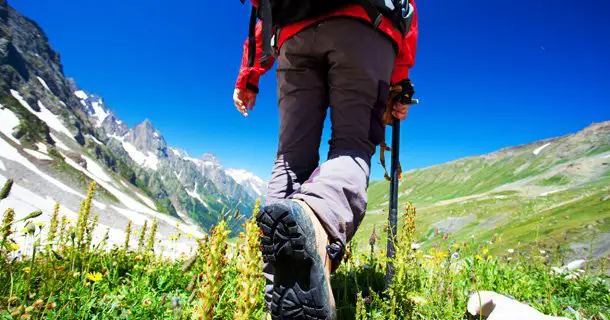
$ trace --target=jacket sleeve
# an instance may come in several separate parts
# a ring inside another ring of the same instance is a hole
[[[391,81],[393,85],[409,78],[409,70],[414,66],[418,34],[418,14],[414,0],[409,0],[414,9],[412,24],[406,36],[400,45],[396,59]]]
[[[241,65],[236,83],[236,88],[241,89],[247,89],[258,92],[258,88],[260,76],[269,70],[275,61],[272,57],[267,64],[263,66],[261,65],[260,60],[263,51],[262,46],[262,24],[260,20],[256,26],[255,32],[256,48],[256,54],[253,67],[248,67],[249,49],[249,39],[246,40],[243,46],[243,53]]]

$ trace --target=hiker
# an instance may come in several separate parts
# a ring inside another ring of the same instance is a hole
[[[346,245],[354,235],[365,214],[371,159],[376,147],[385,139],[385,124],[383,120],[391,85],[399,85],[401,97],[408,98],[413,92],[409,79],[409,70],[414,63],[418,26],[414,0],[338,0],[334,1],[252,0],[253,6],[249,36],[244,45],[244,53],[233,97],[236,108],[245,116],[253,109],[258,91],[259,78],[277,61],[277,78],[280,121],[278,151],[268,188],[265,206],[256,218],[263,233],[261,237],[265,275],[268,281],[265,300],[273,319],[332,319],[335,315],[334,300],[329,281],[330,272],[338,267]],[[327,161],[319,166],[319,150],[324,121],[330,108],[332,133]],[[405,120],[410,105],[397,102],[390,111],[395,118]]]

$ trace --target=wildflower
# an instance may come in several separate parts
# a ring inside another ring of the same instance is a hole
[[[409,299],[416,305],[425,305],[427,302],[426,298],[421,296],[410,296]]]
[[[24,267],[23,270],[24,273],[29,274],[31,272],[31,268],[29,267]]]
[[[39,309],[43,306],[44,302],[42,299],[37,299],[39,300],[36,300],[32,306],[35,308]]]
[[[506,251],[510,254],[512,254],[516,251],[513,249],[509,249]]]
[[[156,218],[153,218],[152,224],[148,240],[146,246],[145,250],[148,252],[152,252],[154,248],[155,237],[157,229],[157,222]]]
[[[127,251],[129,248],[129,244],[131,235],[132,227],[132,222],[133,221],[129,220],[126,227],[125,234],[124,250]]]
[[[13,296],[9,298],[8,301],[8,306],[12,306],[11,305],[19,300],[17,296]]]
[[[187,233],[186,236],[188,239],[193,239],[194,237],[195,236],[191,233]]]
[[[51,310],[52,310],[56,308],[56,303],[54,302],[49,302],[46,306],[46,308],[44,309]]]
[[[487,248],[483,248],[481,251],[481,252],[483,255],[487,255],[489,253],[489,249]]]
[[[459,253],[458,252],[454,252],[452,255],[452,258],[455,259],[459,259],[460,257]]]
[[[453,243],[452,246],[453,249],[457,249],[461,246],[457,243]]]
[[[437,251],[435,255],[436,259],[440,261],[445,259],[448,255],[447,252],[443,251]]]
[[[482,256],[478,254],[474,257],[479,261],[483,261],[484,260]]]
[[[14,243],[10,245],[10,251],[16,251],[20,249],[20,246],[18,244]]]
[[[87,274],[87,278],[88,280],[93,282],[97,282],[101,280],[102,280],[102,274],[98,272],[92,272],[94,273],[89,273]]]
[[[149,299],[145,299],[142,303],[143,305],[147,307],[151,305],[152,304],[150,300]]]
[[[148,226],[148,220],[145,220],[144,224],[140,232],[139,231],[138,248],[138,252],[142,251],[144,249],[145,241],[146,234]]]
[[[172,235],[168,238],[172,241],[176,241],[178,240],[178,236],[176,235]]]
[[[45,224],[45,223],[41,221],[36,221],[38,222],[34,222],[34,225],[40,227],[44,226]]]
[[[547,254],[546,253],[546,251],[544,250],[540,250],[540,254],[543,255]]]
[[[55,238],[57,231],[57,230],[59,223],[59,204],[57,201],[56,203],[51,217],[49,229],[47,236],[47,241],[52,242]]]
[[[34,309],[34,307],[33,306],[29,306],[25,308],[25,312],[28,313],[32,312]]]
[[[421,248],[421,244],[417,243],[412,243],[411,245],[411,249],[413,250],[417,250]]]

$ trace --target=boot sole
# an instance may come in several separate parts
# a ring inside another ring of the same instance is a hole
[[[311,220],[297,203],[284,202],[268,206],[261,211],[257,217],[257,222],[263,233],[261,238],[263,258],[264,262],[272,264],[275,270],[273,292],[270,307],[272,320],[289,319],[318,320],[333,319],[332,311],[328,303],[329,299],[328,284],[325,276],[324,263],[317,252],[315,233]]]

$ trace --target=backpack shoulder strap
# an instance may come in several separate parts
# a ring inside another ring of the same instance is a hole
[[[375,29],[377,29],[381,23],[382,21],[383,16],[376,6],[372,1],[373,0],[356,0],[356,3],[362,6],[365,11],[371,20]]]

